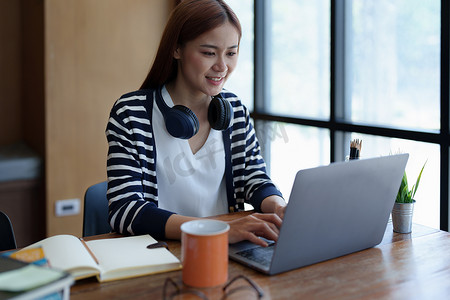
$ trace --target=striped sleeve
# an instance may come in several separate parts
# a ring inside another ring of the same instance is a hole
[[[150,114],[146,111],[152,107],[151,100],[145,92],[134,92],[121,97],[112,108],[106,130],[106,135],[108,143],[107,172],[108,180],[109,222],[114,231],[124,234],[150,234],[156,238],[164,238],[166,221],[172,213],[158,208],[157,203],[157,193],[155,167],[155,154],[151,122],[151,109]]]
[[[237,205],[237,209],[243,209],[243,202],[248,202],[258,211],[260,211],[261,202],[267,197],[271,195],[278,195],[282,197],[281,193],[266,173],[266,166],[260,150],[260,146],[256,136],[249,112],[246,108],[234,94],[225,91],[224,96],[232,103],[234,111],[233,129],[231,132],[231,144],[233,180]]]

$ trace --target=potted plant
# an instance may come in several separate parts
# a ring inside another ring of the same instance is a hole
[[[400,233],[411,233],[413,210],[415,201],[414,197],[419,185],[419,184],[426,162],[425,162],[420,172],[414,185],[409,190],[407,176],[405,171],[403,176],[392,212],[393,231]]]

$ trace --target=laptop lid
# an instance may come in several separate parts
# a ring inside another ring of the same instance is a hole
[[[269,269],[257,265],[256,269],[269,274],[276,274],[323,261],[372,247],[380,243],[383,237],[408,158],[408,153],[368,159],[353,160],[348,162],[341,162],[315,168],[300,170],[296,175],[277,244],[274,248],[272,260]],[[230,257],[235,260],[242,260],[234,254],[235,250],[230,247]],[[240,261],[247,265],[252,265],[251,261]]]

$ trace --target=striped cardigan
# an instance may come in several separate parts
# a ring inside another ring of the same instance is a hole
[[[156,168],[156,162],[157,156],[152,127],[153,90],[140,90],[123,95],[115,104],[111,111],[106,130],[106,134],[109,148],[107,162],[108,190],[107,196],[109,203],[109,222],[114,231],[125,234],[150,234],[156,238],[164,238],[167,219],[174,213],[169,211],[158,208],[158,192]],[[221,95],[232,104],[234,112],[232,126],[227,130],[223,131],[223,139],[225,151],[225,172],[228,206],[230,212],[244,209],[244,201],[251,204],[258,212],[263,198],[272,195],[281,195],[266,173],[264,161],[260,154],[260,149],[248,111],[237,96],[223,89]]]

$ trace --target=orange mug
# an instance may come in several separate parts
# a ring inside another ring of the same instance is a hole
[[[204,219],[206,220],[195,220],[186,222],[181,225],[182,237],[182,249],[181,258],[183,267],[182,272],[183,282],[188,286],[201,288],[206,287],[212,287],[224,284],[228,278],[228,233],[230,226],[226,223],[221,221]]]

